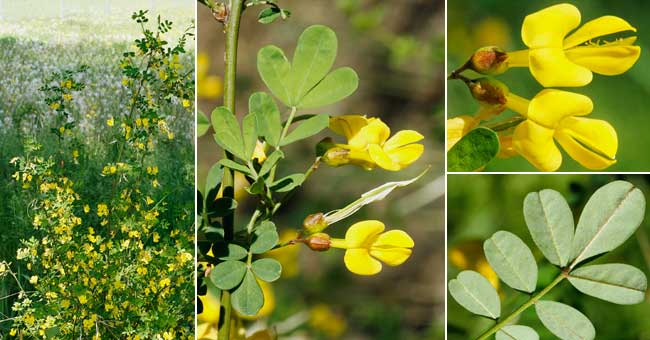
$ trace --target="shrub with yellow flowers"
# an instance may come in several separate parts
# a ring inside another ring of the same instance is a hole
[[[246,319],[263,315],[274,296],[268,289],[268,284],[281,278],[283,269],[278,257],[283,249],[303,246],[318,252],[341,248],[341,261],[351,273],[368,276],[378,274],[384,265],[397,266],[408,260],[416,243],[406,232],[377,220],[357,221],[350,223],[344,238],[331,237],[327,227],[350,217],[364,206],[385,198],[394,190],[411,184],[427,171],[412,179],[386,183],[365,193],[356,201],[328,212],[314,212],[284,230],[293,228],[292,236],[281,241],[275,219],[276,213],[290,203],[293,196],[310,181],[321,164],[336,167],[348,165],[358,166],[361,171],[400,171],[415,163],[424,152],[423,135],[413,130],[404,130],[391,134],[391,129],[380,118],[363,115],[330,116],[324,113],[300,114],[305,109],[317,109],[341,101],[356,91],[360,79],[351,67],[332,69],[337,53],[338,40],[334,31],[326,26],[314,25],[305,29],[298,39],[293,57],[290,61],[281,48],[271,45],[262,47],[257,54],[257,70],[269,92],[255,92],[249,96],[248,113],[239,121],[234,103],[237,43],[241,12],[255,6],[264,6],[257,20],[264,24],[280,18],[286,19],[289,12],[272,1],[245,1],[235,0],[226,5],[209,1],[203,2],[219,21],[225,21],[226,47],[226,73],[224,79],[224,106],[215,107],[210,118],[199,112],[198,133],[205,134],[212,126],[216,144],[224,150],[223,156],[209,171],[204,189],[199,191],[199,250],[198,285],[199,339],[271,339],[276,332],[272,327],[265,330],[247,329]],[[329,128],[332,133],[345,137],[346,141],[337,141],[338,137],[328,137],[315,144],[314,160],[305,171],[294,172],[284,166],[290,144],[309,138]],[[242,174],[250,184],[244,190],[255,203],[247,221],[237,226],[234,213],[240,208],[235,196],[236,174]],[[325,333],[340,336],[345,326],[339,319]],[[323,313],[321,308],[311,322],[322,326]]]
[[[10,335],[26,338],[55,339],[194,339],[194,263],[193,164],[168,167],[164,158],[169,153],[193,155],[192,143],[188,140],[177,141],[169,122],[178,114],[191,114],[194,94],[193,65],[180,63],[187,40],[193,36],[193,26],[189,27],[174,46],[166,41],[164,36],[172,29],[172,22],[159,18],[150,30],[146,11],[139,11],[131,17],[141,26],[143,37],[135,41],[136,50],[125,52],[121,64],[125,85],[131,94],[125,100],[128,113],[118,114],[106,120],[100,145],[86,145],[83,134],[75,129],[74,119],[69,112],[72,96],[83,96],[84,84],[75,76],[85,68],[54,74],[42,88],[49,108],[58,114],[60,125],[51,129],[59,141],[58,152],[52,154],[36,140],[25,146],[26,153],[11,160],[15,170],[13,177],[29,201],[32,236],[23,241],[15,257],[27,270],[28,283],[22,283],[8,264],[3,264],[3,273],[16,281],[19,290],[13,308],[15,315]],[[79,156],[80,145],[95,152]]]
[[[620,17],[607,15],[588,21],[581,26],[581,13],[573,4],[563,3],[542,9],[525,17],[521,29],[521,37],[527,49],[508,52],[497,46],[480,47],[464,65],[452,72],[449,78],[463,81],[469,89],[472,97],[480,103],[476,115],[463,115],[449,119],[447,123],[448,171],[463,172],[481,170],[496,157],[503,158],[522,156],[539,171],[556,171],[562,166],[562,154],[557,144],[572,158],[585,168],[592,170],[603,170],[616,163],[618,140],[615,128],[607,121],[586,117],[595,109],[592,100],[587,96],[570,91],[555,89],[555,87],[580,87],[588,85],[593,80],[593,73],[608,76],[620,75],[630,69],[640,57],[641,47],[634,44],[636,36],[620,37],[611,41],[601,40],[606,35],[636,32],[636,28]],[[519,67],[528,68],[533,78],[544,88],[531,99],[523,98],[515,94],[507,85],[491,77]],[[502,119],[500,114],[508,109],[516,113],[513,117]],[[464,71],[472,71],[486,76],[472,79]]]

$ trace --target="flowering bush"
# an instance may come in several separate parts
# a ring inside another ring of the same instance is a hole
[[[158,18],[151,30],[146,11],[139,11],[131,17],[140,25],[143,37],[135,41],[134,49],[124,52],[120,64],[122,72],[126,113],[117,113],[103,121],[99,140],[90,138],[78,129],[78,115],[72,114],[73,98],[84,95],[83,75],[86,67],[56,73],[41,87],[47,106],[53,113],[51,131],[57,144],[54,152],[43,144],[53,139],[33,140],[25,145],[25,153],[12,159],[15,170],[13,177],[30,203],[33,236],[23,240],[15,259],[29,271],[29,283],[25,287],[10,268],[0,275],[15,279],[19,289],[13,308],[15,315],[10,334],[34,338],[151,339],[192,339],[194,335],[194,313],[190,297],[194,288],[194,223],[192,186],[193,180],[193,165],[181,163],[193,154],[192,144],[185,133],[179,141],[169,121],[177,114],[191,115],[194,89],[193,64],[182,63],[181,59],[186,53],[186,41],[193,36],[193,26],[189,27],[172,47],[164,37],[172,28],[172,22]],[[179,160],[169,161],[171,153]],[[15,266],[4,261],[6,269]]]

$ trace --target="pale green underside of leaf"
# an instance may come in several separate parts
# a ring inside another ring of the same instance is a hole
[[[497,134],[493,131],[487,128],[480,127],[471,131],[459,141],[448,151],[447,155],[448,171],[453,172],[469,172],[478,170],[489,163],[499,152],[499,142]]]
[[[535,330],[530,327],[526,326],[518,325],[510,325],[502,327],[496,334],[496,340],[539,340],[539,336]]]
[[[485,316],[496,320],[500,315],[500,301],[497,292],[487,279],[477,272],[467,270],[460,273],[457,278],[450,281],[448,285],[449,292],[452,296],[462,307],[475,314]]]
[[[570,306],[560,303],[552,301],[541,300],[536,302],[535,307],[536,312],[540,320],[548,330],[558,337],[563,340],[591,340],[595,338],[595,329],[591,322],[586,316],[576,309]]]
[[[565,199],[559,192],[548,189],[530,193],[526,197],[524,203],[524,214],[525,220],[534,242],[548,260],[553,264],[560,267],[565,267],[571,261],[574,230],[574,222],[573,215],[569,206]]]
[[[531,251],[521,239],[512,233],[504,231],[498,231],[490,238],[484,242],[484,247],[485,255],[490,265],[502,281],[514,289],[526,292],[531,293],[535,290],[536,286],[538,272],[536,263]]]
[[[627,240],[636,230],[642,221],[645,213],[645,199],[641,191],[628,182],[622,181],[614,181],[598,189],[590,198],[582,212],[576,230],[573,245],[574,262],[571,264],[571,268],[586,259],[613,250]]]
[[[640,303],[644,300],[647,287],[647,279],[644,273],[640,270],[632,266],[625,264],[602,264],[582,267],[575,270],[570,273],[568,279],[574,287],[583,293],[592,296],[614,303],[627,305]]]

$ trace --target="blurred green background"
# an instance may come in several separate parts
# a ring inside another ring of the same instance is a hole
[[[350,224],[366,219],[384,220],[387,228],[404,229],[416,240],[413,255],[405,264],[395,268],[386,267],[378,276],[362,277],[349,273],[343,263],[343,252],[335,250],[316,254],[303,247],[293,261],[297,261],[296,275],[273,283],[275,306],[271,315],[251,323],[249,329],[268,324],[278,326],[283,339],[443,339],[444,329],[444,203],[444,150],[444,1],[408,1],[358,0],[316,1],[280,0],[279,5],[293,12],[287,21],[263,25],[255,21],[261,8],[246,9],[241,26],[237,86],[237,116],[247,114],[247,99],[254,91],[267,91],[256,70],[256,53],[262,47],[270,43],[282,47],[290,57],[299,35],[309,25],[322,24],[332,27],[337,34],[339,46],[335,67],[350,66],[359,74],[360,87],[353,95],[325,109],[330,115],[363,114],[381,117],[395,132],[402,129],[414,129],[425,135],[425,154],[408,169],[398,173],[376,170],[369,172],[356,167],[331,168],[323,164],[289,206],[280,213],[275,223],[283,230],[298,228],[307,214],[343,207],[364,192],[387,181],[402,180],[419,173],[428,165],[433,166],[426,176],[407,188],[397,190],[385,200],[364,208],[357,214],[327,229],[339,238]],[[212,16],[207,8],[200,6],[198,12],[199,91],[210,80],[213,91],[218,90],[223,72],[223,27]],[[291,146],[285,152],[289,160],[282,171],[305,171],[314,160],[314,145],[326,135],[341,139],[329,132],[325,131],[317,136]],[[214,141],[211,129],[198,143],[198,186],[203,185],[208,170],[223,154]],[[220,95],[199,97],[199,109],[208,114],[222,102]],[[250,202],[243,201],[243,215],[236,218],[241,224],[252,207]]]
[[[538,289],[547,286],[560,271],[543,258],[542,254],[534,244],[525,223],[523,213],[523,202],[527,193],[547,188],[557,190],[567,199],[576,221],[584,205],[593,192],[603,185],[618,179],[627,180],[642,190],[647,198],[650,191],[650,177],[635,175],[448,175],[448,281],[456,276],[462,269],[473,269],[496,281],[483,256],[482,243],[499,229],[509,231],[520,237],[532,250],[539,267]],[[625,306],[613,304],[582,294],[565,281],[555,288],[546,297],[572,305],[589,317],[596,329],[597,339],[636,340],[650,339],[650,298],[637,305]],[[647,276],[650,272],[650,210],[646,209],[646,218],[635,234],[619,248],[597,259],[592,263],[626,263],[641,269]],[[491,320],[473,315],[462,307],[448,294],[448,320],[447,327],[449,340],[475,338],[495,323]],[[530,298],[525,294],[519,293],[502,283],[498,284],[502,307],[502,315],[507,315]],[[538,320],[532,307],[521,315],[518,324],[530,326],[537,330],[542,339],[556,339]]]
[[[618,162],[605,170],[614,172],[627,171],[642,171],[650,169],[650,159],[643,150],[650,145],[650,134],[646,133],[650,120],[646,105],[650,89],[650,57],[648,53],[650,46],[647,34],[650,29],[650,22],[646,19],[650,10],[650,2],[642,0],[617,1],[609,0],[585,0],[581,1],[565,1],[578,7],[582,15],[582,23],[606,15],[619,16],[637,28],[638,44],[642,49],[641,56],[634,67],[621,76],[604,76],[595,74],[592,83],[585,87],[566,89],[571,91],[589,96],[594,101],[594,110],[589,118],[602,119],[611,123],[617,131],[619,142],[617,157]],[[520,34],[521,25],[525,16],[548,6],[559,3],[559,1],[537,0],[514,3],[506,0],[448,0],[448,72],[458,68],[480,47],[494,45],[499,46],[508,51],[525,49]],[[448,85],[448,118],[466,114],[474,115],[479,105],[471,96],[464,83],[458,80],[449,80]],[[543,89],[530,74],[527,68],[514,68],[496,78],[508,85],[513,93],[529,99]],[[508,159],[494,159],[483,171],[538,171],[523,158],[518,156]],[[564,153],[563,163],[559,171],[588,171]],[[503,118],[513,115],[512,111],[507,110],[501,114]],[[625,32],[624,36],[632,36],[633,32]]]

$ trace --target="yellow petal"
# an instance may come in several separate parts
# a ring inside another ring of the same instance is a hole
[[[411,256],[412,250],[408,248],[372,248],[370,251],[370,255],[380,260],[390,266],[397,266],[403,263]]]
[[[573,116],[581,116],[589,114],[593,109],[593,103],[589,97],[579,94],[571,92],[552,89],[546,89],[539,92],[530,102],[528,109],[528,116],[527,118],[545,127],[553,129],[566,117]]]
[[[530,120],[526,120],[518,125],[515,129],[513,136],[513,146],[515,150],[530,162],[533,166],[542,171],[554,171],[558,169],[562,162],[562,156],[553,140],[553,136],[554,130],[546,128]]]
[[[521,32],[524,43],[530,48],[555,47],[561,47],[565,36],[580,24],[581,16],[579,11],[575,6],[568,4],[560,4],[551,6],[526,16],[523,22]]]
[[[641,47],[637,46],[623,45],[611,44],[613,45],[595,46],[584,46],[576,47],[566,51],[566,57],[574,63],[587,68],[594,72],[609,76],[622,74],[631,68],[640,57]]]
[[[510,134],[510,136],[499,136],[499,141],[500,145],[499,152],[496,157],[503,158],[509,158],[517,155],[517,151],[514,149],[512,139],[513,138]]]
[[[372,275],[376,274],[380,272],[382,268],[382,264],[377,260],[371,257],[367,249],[347,249],[344,258],[345,266],[352,272],[359,275]]]
[[[397,171],[401,170],[401,166],[390,157],[379,145],[375,144],[368,145],[368,152],[372,160],[380,167],[386,170],[393,171]]]
[[[219,97],[222,93],[223,88],[223,84],[221,78],[217,76],[207,76],[198,80],[197,95],[203,98],[215,98]]]
[[[591,81],[593,76],[591,71],[587,68],[576,64],[569,60],[562,49],[563,48],[544,48],[531,50],[529,54],[530,59],[529,68],[531,73],[538,82],[545,87],[574,87],[588,85]]]
[[[389,151],[396,148],[420,141],[425,137],[418,132],[413,130],[402,130],[397,133],[390,138],[384,143],[383,147],[385,151]]]
[[[400,230],[391,230],[382,234],[377,237],[371,248],[399,247],[404,248],[410,248],[414,247],[414,242],[412,238],[404,231]]]
[[[472,117],[468,115],[462,115],[447,120],[447,151],[449,150],[472,129],[479,123]]]
[[[424,146],[421,144],[412,144],[395,149],[386,152],[390,158],[393,162],[399,164],[401,170],[414,162],[423,154],[424,150]]]
[[[365,221],[357,222],[348,229],[345,236],[345,240],[349,248],[368,248],[375,241],[377,237],[385,228],[384,224],[380,221],[374,220],[367,220]]]
[[[352,139],[362,128],[368,124],[368,120],[365,116],[357,115],[346,115],[342,116],[336,117],[330,119],[329,128],[334,132],[340,135],[345,136],[347,140]]]
[[[208,323],[199,323],[197,327],[196,333],[198,337],[199,340],[216,339],[217,339],[218,335],[218,327],[212,324]]]
[[[367,125],[361,128],[359,132],[352,138],[348,139],[348,144],[353,148],[364,148],[371,144],[377,144],[381,145],[384,144],[390,135],[390,129],[384,122],[377,118],[370,118]]]
[[[203,322],[215,324],[219,323],[220,313],[220,300],[209,291],[205,296],[198,296],[202,303],[203,307],[203,312],[197,315],[197,319],[199,322]]]
[[[615,16],[604,16],[588,21],[564,40],[563,45],[565,49],[573,47],[589,41],[595,38],[625,31],[632,31],[636,32],[636,29],[623,19]]]
[[[600,170],[608,167],[612,165],[616,162],[615,157],[617,151],[618,143],[616,131],[608,122],[600,120],[577,117],[570,117],[562,121],[560,127],[556,130],[555,137],[569,155],[583,166],[589,169],[596,170]]]

